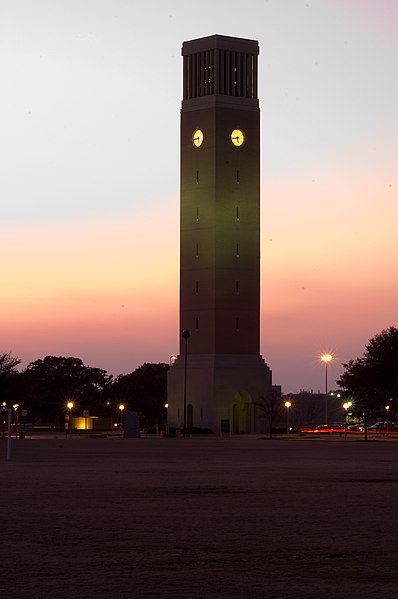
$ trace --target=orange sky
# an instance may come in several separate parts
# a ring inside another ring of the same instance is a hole
[[[1,251],[13,256],[2,268],[3,288],[0,300],[4,349],[22,357],[24,364],[47,354],[76,355],[90,365],[102,367],[115,374],[130,371],[145,361],[168,361],[170,355],[178,352],[178,201],[177,197],[163,199],[163,209],[156,212],[148,224],[146,217],[128,213],[121,218],[94,219],[64,224],[18,228],[10,227],[2,234]],[[398,289],[395,272],[397,209],[390,200],[393,194],[390,182],[380,191],[380,182],[371,175],[367,177],[334,182],[322,177],[316,182],[295,177],[293,183],[279,179],[263,180],[262,239],[262,352],[274,372],[274,382],[282,384],[285,392],[302,388],[323,390],[323,372],[316,356],[325,350],[337,354],[330,380],[341,371],[338,364],[362,353],[364,343],[383,328],[395,324]],[[286,205],[294,197],[301,209],[286,214]],[[379,204],[392,212],[370,210],[376,196]],[[354,196],[360,198],[360,204],[351,200]]]
[[[0,73],[6,92],[0,98],[1,219],[0,224],[1,285],[0,292],[0,349],[20,357],[23,365],[49,354],[74,356],[114,374],[130,372],[144,362],[166,362],[178,349],[179,114],[181,90],[181,41],[216,33],[256,39],[260,42],[259,82],[262,132],[262,352],[284,392],[324,388],[324,369],[317,357],[326,350],[337,355],[330,367],[330,383],[341,374],[341,363],[360,356],[368,339],[388,326],[397,326],[398,280],[396,273],[398,205],[398,62],[398,3],[390,0],[329,0],[252,2],[252,10],[242,11],[240,2],[202,0],[200,13],[193,19],[178,0],[158,4],[155,22],[151,3],[141,5],[139,27],[134,3],[124,0],[115,3],[69,2],[67,12],[56,3],[22,1],[6,4],[0,22],[3,58]]]

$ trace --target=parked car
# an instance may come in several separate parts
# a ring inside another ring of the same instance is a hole
[[[363,423],[356,423],[347,426],[347,431],[350,432],[364,432],[365,428]]]
[[[379,421],[372,425],[373,426],[368,427],[368,431],[371,432],[381,432],[394,431],[398,431],[398,425],[391,421]]]

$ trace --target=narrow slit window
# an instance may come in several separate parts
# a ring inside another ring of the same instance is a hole
[[[199,255],[199,246],[200,245],[196,244],[196,256],[198,259]]]
[[[240,217],[239,212],[239,207],[236,207],[236,218],[238,221]]]
[[[239,253],[239,244],[236,244],[236,255],[238,258],[240,254]]]
[[[199,209],[197,206],[196,211],[196,219],[198,222],[199,218]]]
[[[236,181],[239,185],[240,181],[240,173],[238,169],[236,172]]]
[[[196,183],[199,184],[199,170],[197,170],[196,173]]]
[[[180,408],[178,408],[177,411],[177,418],[180,418]]]
[[[200,281],[196,280],[196,287],[195,289],[197,295],[199,292],[199,282]]]
[[[236,293],[239,294],[239,282],[237,279],[236,284]]]
[[[236,317],[236,330],[239,330],[239,317]]]
[[[203,418],[203,408],[201,408],[200,411],[200,416],[202,420]]]
[[[195,326],[197,331],[199,328],[199,319],[200,318],[196,317],[196,321]]]

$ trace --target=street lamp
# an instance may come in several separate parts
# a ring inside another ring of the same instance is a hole
[[[352,406],[352,402],[346,402],[343,404],[344,414],[344,425],[345,435],[345,439],[346,441],[347,431],[347,413],[348,409]]]
[[[390,405],[385,406],[386,414],[386,431],[388,434],[389,414]]]
[[[69,429],[70,431],[72,427],[71,416],[72,410],[74,406],[74,404],[71,400],[67,403],[67,407],[69,411],[67,422],[67,429],[65,426],[65,433],[66,437],[67,437]],[[65,419],[66,421],[66,416]]]
[[[18,405],[17,403],[13,405],[14,413],[14,419],[15,435],[16,440],[18,436],[18,413],[19,403]]]
[[[119,407],[121,418],[121,430],[123,433],[123,412],[125,408],[125,406],[124,404],[120,404]]]
[[[333,357],[330,353],[325,353],[320,356],[320,360],[325,364],[325,424],[328,424],[328,364],[332,361]]]
[[[284,405],[286,409],[286,427],[287,435],[289,435],[289,410],[291,406],[292,405],[290,401],[286,401],[284,404]]]
[[[166,402],[164,405],[165,410],[166,414],[166,425],[165,423],[166,434],[168,434],[168,413],[169,403]]]
[[[182,336],[185,340],[184,351],[184,392],[183,405],[184,427],[184,434],[186,430],[187,421],[186,417],[187,407],[187,367],[188,345],[188,340],[190,337],[190,330],[186,329],[182,331]]]

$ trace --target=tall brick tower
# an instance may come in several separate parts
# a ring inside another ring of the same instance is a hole
[[[180,282],[180,330],[189,331],[189,338],[181,338],[180,354],[170,370],[168,380],[168,425],[178,427],[207,427],[222,433],[254,432],[258,427],[257,400],[271,390],[271,372],[259,353],[260,337],[260,114],[257,90],[257,66],[259,47],[256,41],[216,35],[183,43],[183,97],[181,115]]]

